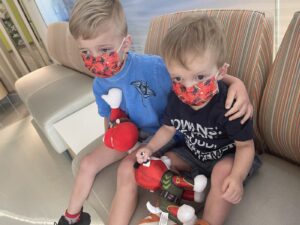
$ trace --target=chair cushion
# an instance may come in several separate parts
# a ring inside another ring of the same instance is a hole
[[[78,110],[89,104],[95,100],[92,87],[93,79],[78,72],[67,68],[62,66],[56,66],[54,67],[48,67],[48,71],[45,73],[52,74],[61,74],[60,78],[39,89],[39,90],[32,94],[28,101],[28,107],[30,110],[32,116],[41,124],[47,123],[45,121],[52,122],[57,121],[57,119],[61,119]],[[44,79],[41,75],[39,79]],[[29,79],[31,77],[26,77]]]
[[[170,26],[183,17],[187,15],[197,15],[206,14],[214,17],[222,23],[227,39],[227,47],[228,51],[227,56],[227,61],[230,65],[229,69],[229,73],[240,78],[240,79],[244,81],[254,108],[254,126],[257,142],[260,141],[258,147],[262,147],[262,143],[256,122],[257,120],[257,113],[260,101],[272,60],[273,40],[271,20],[267,18],[265,14],[257,11],[243,10],[196,10],[192,11],[188,11],[170,14],[158,17],[151,22],[145,48],[145,53],[156,54],[160,54],[160,46],[162,40]]]
[[[263,164],[258,173],[251,178],[245,186],[245,191],[243,199],[241,203],[234,207],[228,219],[224,225],[248,225],[252,224],[259,225],[294,225],[299,224],[300,219],[299,208],[300,197],[299,193],[300,187],[300,167],[292,164],[280,158],[267,154],[262,155]]]
[[[260,112],[259,125],[270,152],[293,161],[300,165],[300,83],[300,17],[300,12],[296,12],[285,34],[277,54],[263,95]]]
[[[76,73],[76,71],[71,70],[67,68],[57,64],[51,64],[53,65],[46,66],[29,73],[22,77],[17,80],[15,84],[15,87],[19,95],[23,102],[27,105],[28,99],[35,93],[52,83],[60,80],[63,79],[68,76],[72,76],[73,73]]]

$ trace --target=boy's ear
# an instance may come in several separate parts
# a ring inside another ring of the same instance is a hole
[[[124,42],[124,52],[128,52],[130,50],[132,43],[132,39],[131,35],[128,34],[125,39]]]
[[[218,80],[222,80],[227,73],[229,65],[228,63],[224,63],[222,67],[220,68],[219,69],[219,73],[217,78]]]

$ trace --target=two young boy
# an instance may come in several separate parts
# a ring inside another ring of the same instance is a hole
[[[163,114],[167,104],[167,97],[171,89],[171,79],[163,61],[160,56],[141,55],[130,52],[131,38],[127,31],[126,19],[121,5],[118,0],[78,0],[75,4],[69,21],[70,31],[77,42],[85,65],[95,76],[93,87],[100,116],[105,117],[105,128],[107,123],[110,112],[109,106],[102,100],[101,95],[106,94],[110,88],[120,88],[123,92],[123,100],[120,107],[138,127],[143,135],[150,136],[157,131],[161,125]],[[118,160],[123,159],[119,166],[117,176],[117,188],[109,215],[109,224],[114,225],[128,224],[134,212],[137,200],[137,187],[135,182],[133,165],[136,160],[136,152],[128,154],[112,150],[102,144],[82,159],[79,171],[76,177],[68,208],[58,222],[59,225],[69,224],[82,225],[90,225],[90,218],[88,214],[82,211],[82,206],[90,191],[96,174],[108,165]],[[245,115],[243,120],[247,120],[252,113],[252,109],[249,102],[247,93],[241,81],[228,75],[224,75],[224,81],[229,85],[227,105],[232,106],[233,96],[237,99],[232,109],[226,112],[226,116],[234,114],[232,119]]]

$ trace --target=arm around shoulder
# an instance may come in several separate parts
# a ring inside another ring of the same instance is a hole
[[[241,122],[242,124],[250,118],[253,114],[253,107],[250,101],[248,93],[246,88],[244,84],[240,79],[230,75],[227,74],[223,76],[223,80],[228,86],[228,92],[225,105],[226,109],[229,109],[225,115],[227,117],[229,117],[229,120],[233,120],[241,117],[242,118]],[[234,100],[236,100],[237,101],[233,104]]]

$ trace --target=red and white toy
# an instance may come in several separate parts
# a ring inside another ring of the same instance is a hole
[[[129,150],[134,147],[138,140],[138,130],[136,126],[120,108],[120,106],[122,99],[122,91],[117,88],[113,88],[109,90],[108,95],[103,95],[101,96],[111,108],[111,111],[109,120],[109,126],[107,130],[104,135],[103,140],[104,144],[108,147],[114,149],[118,151],[125,152]]]
[[[203,175],[197,175],[193,180],[180,176],[169,170],[171,162],[165,155],[161,159],[152,157],[148,162],[141,164],[135,163],[135,177],[138,185],[151,191],[159,191],[159,207],[155,207],[149,202],[147,203],[147,207],[150,212],[157,215],[156,218],[159,218],[159,216],[168,214],[168,218],[179,225],[194,225],[197,219],[194,208],[188,205],[180,203],[182,199],[190,201],[201,202],[203,201],[205,196],[204,191],[207,184],[207,178]],[[140,225],[153,224],[159,224],[159,221],[149,221],[145,220],[138,224]]]

